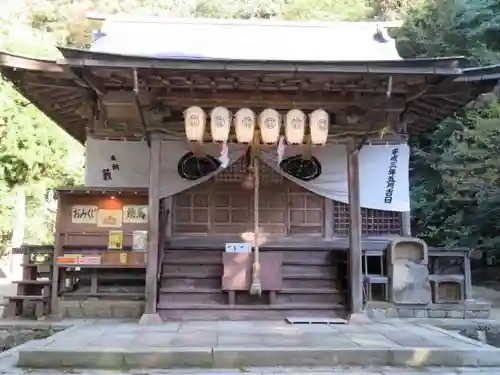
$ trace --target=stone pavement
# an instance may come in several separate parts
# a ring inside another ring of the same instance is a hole
[[[391,366],[420,368],[428,366],[500,366],[500,350],[437,327],[400,322],[363,325],[291,325],[284,322],[247,322],[190,322],[145,326],[129,323],[108,324],[100,322],[75,326],[46,339],[27,343],[18,349],[18,362],[20,366],[40,368],[89,368],[112,369],[135,368],[145,369],[190,368],[242,368],[262,366]]]

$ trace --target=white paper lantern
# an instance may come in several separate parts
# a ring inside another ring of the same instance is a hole
[[[230,129],[231,121],[231,115],[228,109],[224,107],[215,107],[211,112],[211,130],[212,140],[215,142],[220,142],[224,143],[228,141]]]
[[[329,127],[329,116],[327,112],[321,109],[318,109],[309,114],[309,122],[311,139],[311,143],[315,145],[323,145],[327,142]]]
[[[235,115],[235,129],[237,141],[240,143],[246,143],[244,144],[252,143],[254,135],[255,125],[255,115],[252,110],[246,108],[242,108],[237,111]]]
[[[262,142],[266,144],[275,144],[279,140],[281,124],[280,114],[274,109],[265,109],[259,116],[259,124]]]
[[[204,138],[206,122],[206,115],[204,111],[199,107],[194,106],[188,108],[184,113],[185,130],[186,136],[189,141],[199,142],[203,142]]]
[[[286,114],[285,127],[285,134],[288,144],[302,144],[304,139],[306,118],[305,114],[300,110],[296,109],[292,109]]]

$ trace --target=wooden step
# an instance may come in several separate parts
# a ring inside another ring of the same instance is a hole
[[[270,320],[283,321],[287,318],[296,317],[316,317],[324,319],[329,318],[345,318],[349,315],[346,310],[311,310],[307,309],[291,310],[237,310],[223,309],[215,310],[211,309],[205,310],[160,310],[158,312],[163,321],[216,321],[229,320],[227,321]]]
[[[201,268],[199,273],[191,272],[182,272],[174,273],[170,274],[164,273],[161,274],[161,278],[162,280],[167,279],[200,279],[219,278],[219,280],[222,276],[222,271],[220,274],[216,274],[209,272],[203,271]]]
[[[159,291],[161,292],[159,293],[172,293],[176,294],[189,293],[210,294],[218,294],[222,292],[222,290],[221,289],[203,288],[196,288],[170,287],[161,287]]]
[[[333,274],[301,274],[297,273],[295,274],[283,274],[283,279],[288,279],[293,280],[291,279],[308,280],[335,280],[339,279]]]
[[[175,275],[175,277],[166,277],[162,276],[160,286],[166,288],[177,288],[196,289],[200,288],[217,289],[221,289],[222,282],[221,281],[221,276],[205,278],[205,277],[196,278],[190,277],[186,277]]]
[[[49,280],[20,280],[16,281],[13,281],[13,284],[24,285],[39,285],[43,286],[47,285],[51,285],[51,281]]]
[[[303,304],[280,304],[266,305],[262,304],[256,305],[216,305],[181,303],[164,303],[160,302],[157,307],[164,310],[241,310],[313,310],[344,310],[345,306],[341,304],[327,303]]]
[[[279,290],[278,293],[285,294],[340,294],[340,291],[336,289],[332,289],[324,288],[320,289],[304,288],[287,288],[285,289]]]
[[[92,297],[101,298],[101,297],[108,298],[132,299],[145,299],[145,293],[139,293],[107,292],[99,292],[95,293],[85,292],[64,292],[61,294],[64,299],[69,299],[73,297],[78,297],[79,299],[83,297],[94,298]]]
[[[3,297],[9,300],[32,300],[36,301],[41,300],[46,300],[50,299],[50,296],[32,295],[17,295],[13,296],[9,296]]]
[[[30,267],[47,266],[52,267],[53,265],[54,264],[50,263],[44,262],[46,263],[21,263],[21,266],[24,267]]]
[[[163,291],[169,288],[161,288],[161,291],[159,295],[159,305],[181,304],[186,305],[195,305],[199,304],[204,305],[226,305],[228,302],[228,294],[220,290],[215,292],[208,292],[208,290],[204,290],[200,292],[197,290],[178,292],[167,292]]]

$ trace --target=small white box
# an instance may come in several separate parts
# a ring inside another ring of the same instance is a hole
[[[225,246],[225,251],[228,252],[236,252],[247,253],[251,251],[252,245],[251,243],[226,243]]]

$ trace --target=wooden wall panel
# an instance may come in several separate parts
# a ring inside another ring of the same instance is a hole
[[[243,233],[253,233],[253,191],[244,189],[241,185],[241,181],[246,175],[246,170],[242,162],[238,162],[214,178],[194,188],[174,196],[173,236],[189,234],[226,235],[239,235]],[[278,236],[299,235],[307,234],[322,235],[324,223],[324,209],[323,198],[308,191],[285,179],[266,165],[260,164],[261,177],[259,201],[259,226],[261,233]],[[198,210],[198,215],[195,223],[195,214]]]
[[[72,193],[70,194],[61,193],[59,197],[59,207],[61,218],[56,229],[60,242],[60,246],[79,246],[83,245],[94,246],[108,246],[108,235],[110,230],[122,230],[124,234],[124,246],[132,246],[132,233],[136,230],[148,230],[148,223],[122,223],[121,228],[115,228],[99,227],[95,224],[72,223],[72,210],[74,205],[94,205],[100,208],[112,208],[121,209],[125,205],[148,205],[148,199],[147,195],[119,195],[114,193],[98,195],[87,194],[82,192],[81,194]]]

